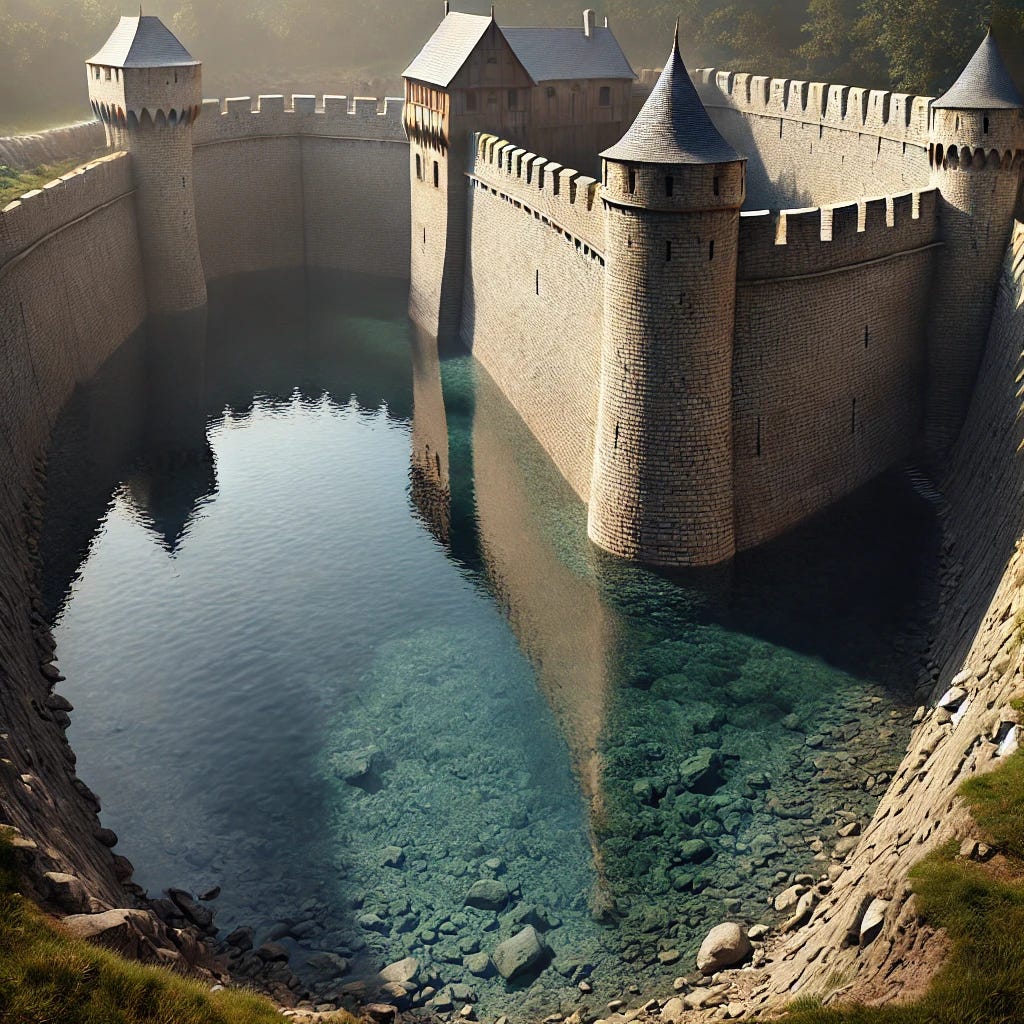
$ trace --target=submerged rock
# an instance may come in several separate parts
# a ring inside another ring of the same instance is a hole
[[[515,935],[501,943],[496,947],[492,955],[493,962],[497,970],[506,981],[537,964],[544,956],[546,948],[539,934],[533,926],[528,925]]]
[[[464,900],[464,905],[483,910],[498,911],[505,907],[509,899],[509,890],[504,883],[496,879],[480,879],[472,885]]]

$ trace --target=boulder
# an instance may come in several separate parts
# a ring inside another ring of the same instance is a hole
[[[801,897],[807,890],[807,886],[800,884],[796,884],[791,886],[778,895],[774,901],[775,910],[780,913],[784,913],[791,910],[796,907]]]
[[[95,914],[81,914],[65,917],[62,922],[63,927],[75,937],[112,950],[130,958],[150,962],[154,960],[154,948],[158,924],[155,918],[145,910],[121,908]]]
[[[43,876],[43,885],[46,897],[53,903],[66,912],[78,914],[88,910],[89,904],[88,895],[82,882],[74,875],[58,872],[46,872]]]
[[[710,748],[701,748],[679,765],[679,778],[681,786],[686,790],[707,795],[715,792],[723,783],[721,754]]]
[[[878,898],[874,898],[868,906],[860,922],[859,935],[859,945],[863,947],[873,941],[881,930],[889,904],[889,901]]]
[[[472,885],[464,900],[464,905],[478,909],[492,911],[499,911],[505,907],[509,899],[509,890],[503,882],[497,879],[480,879]]]
[[[739,963],[752,954],[753,948],[745,930],[739,923],[727,922],[712,928],[700,947],[697,957],[697,967],[704,975],[710,975],[722,969]]]
[[[537,964],[544,956],[546,948],[539,934],[533,926],[527,925],[520,932],[496,946],[491,958],[498,972],[506,981]]]
[[[385,966],[379,973],[379,978],[384,982],[404,984],[415,980],[420,970],[420,962],[416,957],[410,956]]]
[[[200,904],[187,892],[179,889],[168,889],[168,896],[179,909],[186,918],[198,927],[204,929],[212,925],[214,913],[211,909]]]
[[[675,1024],[683,1015],[686,1009],[683,999],[676,997],[668,999],[660,1011],[660,1018],[670,1024]]]

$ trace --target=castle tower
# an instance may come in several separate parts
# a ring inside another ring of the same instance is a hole
[[[1023,102],[990,32],[955,83],[931,106],[929,144],[931,182],[940,191],[939,216],[940,233],[945,246],[936,264],[929,335],[926,411],[926,440],[931,456],[941,459],[955,440],[965,418],[986,341],[1003,256],[1008,243],[1019,195],[1024,141]]]
[[[199,250],[193,195],[192,124],[202,108],[201,66],[156,16],[123,17],[103,47],[87,61],[89,95],[94,111],[105,124],[109,146],[130,152],[136,192],[136,205],[149,308],[152,313],[171,313],[198,308],[206,303],[206,288]]]
[[[708,566],[725,561],[734,555],[731,407],[731,377],[740,208],[745,196],[745,162],[718,133],[700,100],[678,51],[678,27],[671,55],[650,97],[622,141],[602,153],[606,234],[605,311],[595,458],[587,528],[592,541],[614,554],[660,566]]]

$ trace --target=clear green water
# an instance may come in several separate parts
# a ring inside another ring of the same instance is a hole
[[[103,797],[103,814],[151,895],[171,885],[199,891],[220,884],[217,925],[285,934],[296,971],[330,993],[411,952],[421,960],[425,985],[468,984],[482,1018],[601,1006],[629,986],[663,991],[688,968],[705,930],[724,919],[762,920],[777,873],[828,868],[812,842],[835,837],[836,821],[866,817],[897,760],[907,728],[905,636],[928,601],[935,533],[929,509],[896,474],[723,573],[672,577],[624,565],[595,551],[585,539],[585,512],[496,389],[465,353],[442,353],[408,326],[403,289],[383,282],[298,274],[239,279],[214,291],[208,319],[128,344],[65,411],[54,437],[43,551],[65,689],[76,708],[70,733],[82,778]],[[545,921],[551,956],[540,972],[512,984],[471,973],[465,959],[516,932],[522,919]],[[514,893],[500,914],[462,906],[472,882],[496,876]],[[343,976],[317,974],[305,961],[326,950],[350,961]],[[658,951],[680,950],[679,962],[660,965]]]

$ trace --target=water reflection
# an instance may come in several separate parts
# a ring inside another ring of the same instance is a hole
[[[839,819],[865,816],[897,757],[906,629],[930,598],[923,571],[936,544],[929,511],[897,477],[879,482],[798,531],[714,574],[662,575],[613,560],[588,544],[584,510],[497,389],[473,361],[411,331],[400,286],[302,271],[227,282],[213,292],[208,322],[165,323],[120,351],[91,386],[77,393],[55,432],[44,538],[47,605],[62,616],[57,638],[77,709],[72,734],[83,776],[104,796],[105,812],[147,885],[223,886],[220,924],[248,922],[284,935],[297,967],[331,951],[351,965],[334,987],[411,952],[434,988],[463,981],[484,995],[487,1013],[510,1008],[504,983],[470,963],[528,919],[545,923],[555,962],[514,1001],[519,1015],[578,1004],[580,977],[591,976],[597,1002],[633,980],[662,986],[679,970],[658,951],[690,951],[711,919],[759,916],[774,872],[808,867]],[[519,900],[498,916],[461,906],[467,888],[478,878],[499,879]],[[133,518],[150,532],[146,551],[129,528]]]

